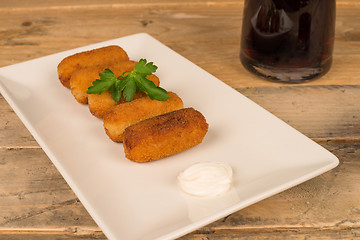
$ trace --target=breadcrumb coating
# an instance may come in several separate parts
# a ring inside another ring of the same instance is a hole
[[[126,61],[130,60],[127,54],[120,46],[110,45],[112,46],[108,46],[91,50],[78,53],[67,57],[62,60],[57,67],[58,75],[60,81],[65,87],[70,88],[70,80],[71,76],[76,70],[87,67],[92,66],[108,64],[113,62]]]
[[[155,160],[169,156],[186,150],[201,143],[208,130],[208,125],[204,116],[198,111],[192,108],[187,108],[175,111],[144,120],[127,128],[124,133],[123,144],[126,158],[136,162],[146,162]]]
[[[181,99],[177,94],[171,92],[167,92],[170,96],[168,100],[164,101],[152,100],[147,96],[143,97],[121,104],[117,105],[113,107],[104,115],[103,122],[104,128],[106,132],[110,139],[116,142],[122,142],[123,138],[123,133],[126,128],[140,121],[159,115],[176,110],[183,108],[183,103]]]

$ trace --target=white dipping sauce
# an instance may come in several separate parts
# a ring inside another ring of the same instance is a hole
[[[200,197],[214,197],[219,195],[229,190],[231,186],[232,178],[233,173],[231,168],[228,164],[221,162],[201,162],[193,165],[188,168],[182,172],[178,176],[178,183],[182,190],[188,194]]]

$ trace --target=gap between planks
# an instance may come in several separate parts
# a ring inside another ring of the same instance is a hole
[[[259,227],[243,227],[241,226],[237,228],[219,228],[205,227],[190,233],[184,236],[184,240],[189,235],[197,236],[195,235],[211,235],[213,238],[217,235],[229,234],[234,235],[234,234],[265,233],[274,233],[274,232],[279,234],[289,232],[295,232],[301,235],[301,232],[305,232],[309,234],[316,232],[337,231],[345,231],[349,230],[349,227],[345,226],[336,227],[332,226],[312,227],[297,227],[291,226],[287,227],[282,225],[283,226]],[[30,228],[0,228],[0,235],[58,235],[79,236],[93,236],[95,235],[100,236],[104,235],[100,228],[96,227],[90,227],[88,228],[72,226],[74,227],[62,228],[48,228],[44,229]],[[353,230],[355,229],[360,230],[360,226],[350,228]]]
[[[2,234],[3,235],[22,235],[26,234],[26,235],[30,234],[43,235],[62,235],[64,234],[77,236],[84,235],[103,235],[103,233],[99,227],[91,227],[83,228],[85,227],[70,226],[72,227],[64,228],[46,228],[42,229],[34,228],[0,228],[0,238]]]
[[[192,234],[208,234],[210,233],[214,235],[219,234],[224,234],[228,233],[230,234],[253,233],[268,233],[275,232],[279,233],[286,232],[309,232],[307,233],[315,232],[324,231],[322,232],[329,231],[341,231],[350,229],[348,226],[332,226],[310,227],[304,227],[302,226],[296,227],[289,225],[290,226],[278,225],[272,226],[250,227],[246,226],[246,227],[242,226],[225,228],[219,228],[205,227],[199,230],[195,230]],[[352,226],[351,229],[356,229],[360,230],[360,226]]]

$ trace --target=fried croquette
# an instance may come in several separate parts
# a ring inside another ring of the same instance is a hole
[[[108,46],[74,54],[63,59],[59,64],[57,68],[59,80],[65,87],[70,88],[70,79],[72,74],[77,70],[86,67],[107,64],[113,62],[126,61],[130,60],[127,54],[120,46],[110,45],[112,46]]]
[[[208,130],[208,125],[203,115],[198,111],[192,108],[187,108],[175,111],[144,120],[127,128],[124,133],[123,140],[124,138],[123,145],[125,153],[125,157],[136,162],[146,162],[166,157],[186,150],[202,142],[202,141]]]
[[[152,100],[147,96],[117,105],[113,107],[104,115],[103,122],[104,128],[106,132],[110,139],[116,142],[122,142],[123,138],[123,133],[126,128],[136,123],[145,119],[149,118],[169,112],[183,108],[183,103],[181,99],[176,93],[168,92],[169,96],[170,96],[168,100],[164,101]]]
[[[127,102],[123,96],[118,102],[115,102],[112,97],[109,91],[109,90],[106,91],[100,94],[88,94],[88,106],[90,111],[92,115],[99,118],[103,118],[105,113],[111,108],[116,105],[120,104],[125,103]],[[137,99],[140,98],[147,96],[144,92],[137,91],[136,93],[135,91],[132,101]],[[156,86],[159,86],[159,80],[157,76],[153,75],[148,75],[147,78],[153,82],[154,82]]]
[[[83,68],[78,70],[73,73],[70,79],[70,86],[71,92],[75,98],[78,102],[86,104],[88,101],[88,96],[87,91],[88,89],[96,79],[99,79],[99,73],[103,72],[107,68],[113,72],[116,77],[120,76],[123,72],[127,71],[131,71],[135,66],[138,63],[134,61],[122,61],[120,62],[115,62],[110,64],[94,66]]]
[[[112,97],[109,91],[108,90],[100,94],[89,94],[88,99],[88,106],[90,111],[92,115],[98,118],[103,118],[106,112],[116,105],[120,104],[125,103],[127,102],[124,97],[121,97],[119,101],[115,102]],[[137,91],[136,93],[135,91],[132,101],[139,98],[146,97],[147,95],[143,92]]]

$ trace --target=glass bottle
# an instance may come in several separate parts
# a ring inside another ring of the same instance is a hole
[[[336,0],[245,0],[242,30],[240,59],[245,68],[254,73],[261,76],[275,81],[296,82],[304,82],[324,75],[330,68],[332,61],[332,55],[334,43],[335,24]]]

